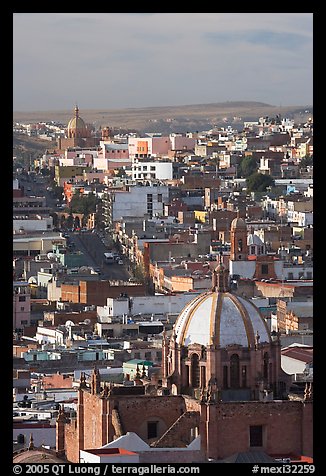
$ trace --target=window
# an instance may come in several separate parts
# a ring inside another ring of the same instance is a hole
[[[239,374],[240,367],[239,362],[239,357],[237,354],[233,354],[230,359],[230,384],[231,388],[238,388],[240,387]]]
[[[264,379],[268,380],[269,361],[269,355],[266,351],[264,354],[263,361],[263,375]]]
[[[151,352],[145,352],[145,358],[146,360],[150,360],[151,358]]]
[[[250,447],[262,447],[263,445],[263,429],[262,425],[256,425],[254,426],[250,426]]]
[[[134,359],[140,359],[140,352],[135,352],[134,355]]]
[[[158,194],[157,199],[160,204],[162,201],[162,194]]]
[[[25,307],[20,307],[20,311],[23,312],[25,311]]]
[[[293,280],[293,273],[291,272],[288,273],[288,278],[289,280]]]
[[[262,264],[261,267],[261,274],[264,275],[268,275],[268,265],[266,264]]]
[[[147,437],[148,439],[155,438],[158,436],[157,428],[158,426],[158,422],[156,421],[149,421],[147,424]]]
[[[203,365],[201,368],[201,387],[204,388],[206,387],[206,369]]]
[[[199,358],[197,354],[193,354],[191,358],[191,383],[193,388],[199,388],[200,384],[199,365]]]
[[[26,296],[19,296],[19,302],[25,302],[26,300]]]
[[[226,390],[228,387],[228,366],[224,365],[226,366],[223,366],[223,386]]]

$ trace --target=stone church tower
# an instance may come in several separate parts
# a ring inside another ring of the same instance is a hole
[[[231,242],[231,247],[230,260],[235,261],[242,261],[247,260],[248,256],[247,233],[247,226],[244,220],[238,216],[238,217],[233,220],[231,224],[230,238]]]

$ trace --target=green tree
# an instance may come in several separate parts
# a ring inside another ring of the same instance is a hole
[[[42,168],[41,167],[40,172],[43,176],[50,176],[50,170],[47,168]]]
[[[273,187],[274,185],[274,181],[271,176],[262,174],[258,172],[255,172],[246,179],[247,188],[249,192],[265,192],[268,186],[269,187]]]
[[[137,278],[137,281],[144,283],[145,279],[145,272],[143,266],[139,264],[138,264],[136,265],[135,266],[134,271],[133,273],[136,280]]]
[[[73,215],[71,214],[66,218],[65,222],[65,226],[70,229],[73,228],[73,221],[74,223]]]
[[[70,207],[73,213],[80,213],[85,215],[86,216],[90,214],[91,213],[95,213],[96,209],[97,200],[96,195],[92,193],[88,195],[82,195],[78,192],[73,195],[73,196],[70,203]]]
[[[245,156],[240,162],[238,166],[238,176],[241,177],[246,178],[250,176],[257,171],[258,165],[258,163],[256,159],[251,155],[247,156]]]
[[[304,168],[308,166],[312,166],[313,164],[313,156],[305,155],[300,162],[300,168]]]
[[[54,185],[52,189],[52,194],[53,192],[54,197],[60,200],[62,200],[63,196],[63,190],[64,190],[62,186],[60,186]]]

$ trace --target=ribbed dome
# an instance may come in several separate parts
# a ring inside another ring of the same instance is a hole
[[[247,300],[241,297],[228,292],[220,292],[215,290],[201,294],[192,300],[181,312],[178,317],[174,326],[175,337],[178,344],[187,346],[195,343],[206,346],[211,345],[217,345],[221,347],[225,347],[232,344],[236,344],[252,348],[255,344],[255,338],[257,331],[260,338],[260,343],[271,343],[270,333],[267,326],[257,307]]]
[[[77,105],[75,108],[75,116],[71,119],[70,120],[67,127],[68,131],[68,133],[74,131],[81,133],[85,133],[87,129],[84,120],[80,117],[79,116],[79,110]]]
[[[246,230],[247,228],[247,226],[245,222],[242,218],[238,217],[234,219],[233,219],[231,223],[231,231],[235,229],[242,229]]]
[[[79,117],[75,117],[71,119],[68,124],[68,130],[75,129],[81,130],[85,130],[87,128],[83,119]]]

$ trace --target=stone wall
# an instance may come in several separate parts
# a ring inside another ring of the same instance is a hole
[[[312,412],[311,407],[305,408],[306,404],[301,401],[282,401],[256,402],[225,402],[214,405],[201,405],[201,421],[200,434],[203,438],[203,445],[207,447],[207,456],[216,459],[224,458],[238,452],[250,451],[250,426],[262,426],[263,432],[263,446],[260,448],[268,454],[292,454],[312,456]]]

